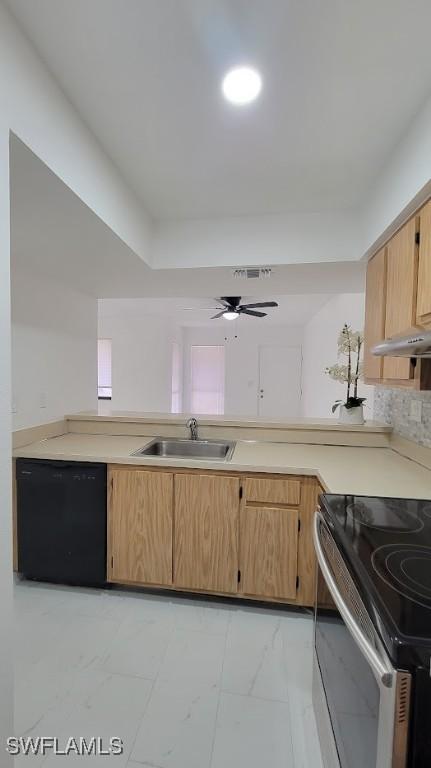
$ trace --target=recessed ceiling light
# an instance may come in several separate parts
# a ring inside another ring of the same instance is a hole
[[[246,67],[238,67],[229,71],[224,78],[222,84],[222,90],[224,95],[227,100],[236,105],[245,105],[255,100],[261,91],[262,85],[262,80],[258,71],[252,68]]]
[[[232,320],[236,319],[239,315],[240,314],[236,311],[227,311],[223,313],[223,318],[230,320]]]

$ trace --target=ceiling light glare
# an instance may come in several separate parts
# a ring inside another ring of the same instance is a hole
[[[232,320],[236,319],[239,315],[240,314],[236,311],[227,311],[223,313],[223,317],[228,320]]]
[[[238,67],[229,71],[224,78],[222,84],[222,91],[226,99],[233,104],[241,106],[249,103],[255,100],[261,91],[262,85],[262,80],[258,71],[252,68],[246,67]]]

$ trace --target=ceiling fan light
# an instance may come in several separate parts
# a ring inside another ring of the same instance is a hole
[[[239,315],[239,312],[233,310],[229,310],[223,313],[223,318],[227,319],[228,320],[232,320],[236,319]]]

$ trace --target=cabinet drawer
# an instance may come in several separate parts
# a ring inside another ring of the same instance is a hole
[[[245,498],[247,502],[256,502],[274,504],[282,504],[299,505],[301,493],[301,481],[297,479],[276,479],[254,478],[246,478],[244,486],[245,494]]]

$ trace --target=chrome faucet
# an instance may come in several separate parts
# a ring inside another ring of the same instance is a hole
[[[197,440],[198,438],[198,423],[196,419],[197,418],[191,417],[187,422],[187,426],[190,430],[190,439],[193,440]]]

